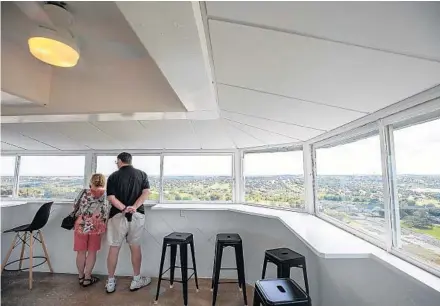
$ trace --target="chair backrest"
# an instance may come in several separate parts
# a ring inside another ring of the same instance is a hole
[[[53,205],[53,202],[49,202],[44,204],[39,208],[39,209],[34,217],[34,218],[28,229],[30,231],[35,231],[40,229],[44,227],[48,221],[51,210],[51,206]]]

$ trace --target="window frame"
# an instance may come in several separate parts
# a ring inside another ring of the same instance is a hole
[[[235,163],[235,154],[232,152],[223,151],[215,152],[205,152],[201,151],[197,153],[191,152],[165,152],[161,154],[161,188],[160,192],[161,204],[189,204],[187,203],[196,204],[229,204],[229,205],[237,203],[236,198],[236,186]],[[164,184],[165,176],[163,170],[166,156],[231,156],[231,163],[232,195],[232,201],[228,202],[224,201],[190,201],[182,200],[178,201],[174,200],[166,200],[164,197]]]
[[[319,211],[318,203],[317,165],[318,161],[316,157],[316,150],[323,148],[330,148],[352,143],[374,136],[378,136],[381,144],[380,149],[382,149],[382,141],[380,129],[380,124],[377,122],[373,122],[356,129],[350,131],[324,140],[316,143],[312,144],[313,164],[313,181],[314,207],[316,216],[352,234],[357,237],[367,241],[387,251],[387,238],[389,234],[387,223],[387,210],[388,212],[387,198],[385,194],[385,185],[384,188],[384,195],[385,227],[385,240],[383,241],[373,236],[371,236],[362,231],[356,229],[347,225],[342,222]],[[382,184],[384,181],[384,174],[383,165],[381,165],[382,173]],[[381,163],[382,161],[382,153],[381,155]]]
[[[308,170],[304,161],[304,152],[303,143],[287,145],[271,146],[249,148],[240,150],[240,170],[241,174],[240,179],[240,188],[239,192],[241,200],[240,204],[256,207],[290,211],[301,213],[307,213],[307,191],[306,174]],[[304,190],[304,208],[299,209],[295,208],[275,206],[246,202],[245,197],[246,194],[244,169],[245,159],[246,154],[271,153],[296,152],[301,150],[303,158],[303,168]]]
[[[305,142],[305,145],[311,145],[312,171],[313,182],[312,184],[313,192],[315,215],[319,218],[376,246],[383,249],[389,253],[434,275],[440,278],[440,269],[436,269],[398,249],[400,240],[400,224],[397,224],[396,220],[400,220],[399,215],[399,207],[397,195],[395,154],[394,145],[394,130],[404,128],[438,119],[440,119],[440,96],[416,105],[412,107],[379,117],[359,127],[349,130],[324,138],[318,135],[318,141]],[[320,148],[336,146],[370,137],[372,128],[379,129],[379,135],[381,148],[382,180],[384,187],[385,233],[385,241],[381,241],[356,229],[352,228],[333,218],[327,216],[318,210],[317,191],[317,167],[316,150]]]
[[[70,203],[75,199],[63,198],[50,198],[46,199],[21,197],[18,196],[19,191],[20,173],[20,167],[22,166],[21,159],[22,157],[31,156],[37,156],[35,157],[42,156],[74,156],[84,156],[84,173],[83,178],[85,182],[87,175],[86,171],[87,167],[87,158],[86,154],[82,154],[78,153],[74,154],[67,152],[48,152],[42,153],[41,151],[37,153],[33,152],[28,152],[16,154],[11,154],[16,156],[16,165],[14,182],[15,182],[13,194],[14,195],[10,200],[16,200],[32,202],[38,203],[41,202],[46,202],[51,201],[61,203]],[[86,188],[86,184],[84,181],[83,188]],[[8,154],[4,154],[5,156]]]

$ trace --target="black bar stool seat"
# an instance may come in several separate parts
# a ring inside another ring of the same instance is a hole
[[[42,205],[38,210],[31,223],[15,227],[4,231],[4,233],[9,233],[14,232],[16,234],[13,240],[5,258],[1,266],[1,272],[6,271],[20,271],[29,270],[29,289],[32,289],[33,277],[33,268],[37,267],[47,262],[50,272],[53,273],[53,271],[47,249],[41,229],[47,224],[50,214],[53,202],[49,202]],[[34,256],[33,250],[35,241],[41,243],[45,256]],[[8,262],[13,250],[21,245],[20,259]],[[17,262],[19,262],[19,268],[14,270],[5,268]],[[23,260],[29,260],[29,268],[22,268]],[[24,258],[24,253],[26,246],[29,246],[29,257]],[[43,259],[40,263],[34,265],[34,259]]]
[[[243,251],[242,240],[239,234],[233,233],[219,233],[216,237],[215,255],[214,260],[212,280],[211,290],[213,291],[213,298],[212,305],[215,306],[218,290],[218,285],[222,283],[238,283],[240,289],[243,293],[244,305],[247,305],[246,284],[245,279],[245,275],[244,258]],[[236,262],[236,267],[221,268],[223,249],[227,247],[233,247],[235,252]],[[219,279],[221,270],[237,270],[238,277],[238,281],[220,282]]]
[[[173,232],[163,238],[162,253],[160,267],[155,303],[156,305],[159,297],[161,280],[165,280],[170,281],[170,288],[173,288],[173,283],[175,282],[182,283],[183,287],[184,306],[188,305],[188,281],[193,276],[195,276],[195,280],[197,291],[199,291],[195,255],[193,233],[187,233]],[[164,271],[163,269],[166,253],[166,251],[169,245],[171,250],[170,255],[170,268]],[[174,273],[176,267],[181,269],[182,280],[174,280]],[[193,268],[188,268],[188,256],[187,252],[189,244],[191,251]],[[181,266],[179,267],[175,265],[177,254],[177,249],[178,245],[180,249],[180,260]],[[168,279],[161,277],[170,270],[170,278]],[[188,278],[188,269],[194,271]]]
[[[287,306],[309,306],[309,296],[292,280],[287,278],[285,279],[281,279],[261,280],[257,281],[255,285],[253,306],[276,306],[280,305]]]
[[[294,267],[297,268],[301,268],[303,272],[303,276],[305,285],[305,290],[308,296],[310,295],[308,281],[306,265],[306,261],[304,256],[288,248],[278,248],[276,249],[266,250],[265,255],[262,274],[262,279],[264,279],[266,273],[267,263],[271,262],[277,266],[277,278],[290,278],[290,269]]]

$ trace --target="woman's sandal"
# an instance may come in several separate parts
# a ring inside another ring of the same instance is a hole
[[[98,282],[99,280],[100,279],[94,276],[90,276],[92,277],[89,279],[84,279],[82,286],[85,287],[91,286],[92,285]]]
[[[84,277],[79,277],[79,279],[78,277],[79,285],[83,285],[84,279],[86,277],[82,276]]]

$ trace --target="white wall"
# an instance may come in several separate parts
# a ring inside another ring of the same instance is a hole
[[[195,240],[197,266],[200,277],[211,277],[214,252],[215,235],[220,232],[235,232],[241,235],[244,246],[247,283],[252,284],[261,277],[261,272],[264,250],[277,247],[288,247],[306,256],[311,294],[315,306],[365,306],[369,305],[406,306],[438,306],[440,299],[439,293],[413,280],[406,275],[400,274],[376,261],[368,259],[324,259],[317,256],[303,243],[277,220],[225,211],[192,211],[148,210],[143,249],[143,259],[142,274],[157,276],[159,266],[162,238],[172,231],[193,232]],[[70,205],[55,205],[50,221],[43,231],[45,236],[54,270],[58,273],[75,273],[75,254],[72,250],[73,246],[73,233],[60,228],[61,219],[70,212]],[[2,231],[11,227],[30,222],[39,205],[35,204],[1,208]],[[131,268],[129,250],[125,245],[120,254],[120,259],[117,271],[118,275],[131,275]],[[104,241],[102,250],[99,254],[95,270],[99,274],[106,274],[105,262],[107,246]],[[2,260],[13,238],[13,234],[2,234]],[[232,251],[225,248],[223,266],[235,266],[235,261]],[[292,269],[292,277],[302,285],[302,273]],[[274,277],[276,273],[275,266],[268,264],[268,277]],[[231,271],[223,271],[222,277],[235,277],[235,273]],[[47,266],[38,267],[38,271],[47,271]],[[20,255],[17,249],[12,257],[16,259]],[[35,252],[41,256],[42,250],[38,247]]]

